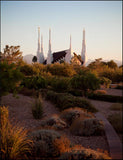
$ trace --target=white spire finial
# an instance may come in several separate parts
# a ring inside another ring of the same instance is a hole
[[[70,36],[70,50],[71,48],[71,34]]]
[[[43,52],[43,35],[41,33],[41,52]]]

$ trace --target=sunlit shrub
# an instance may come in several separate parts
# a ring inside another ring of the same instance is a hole
[[[61,76],[68,77],[72,76],[76,73],[72,65],[66,63],[58,64],[60,63],[56,63],[54,64],[46,65],[47,69],[47,71],[51,73],[53,75]]]
[[[16,126],[11,125],[8,118],[9,114],[8,113],[8,108],[4,107],[0,107],[0,152],[1,160],[3,160],[8,159],[6,160],[13,159],[17,159],[22,158],[26,159],[29,154],[31,153],[32,145],[32,140],[30,140],[27,136],[27,131],[18,124],[16,124]]]
[[[98,159],[103,160],[107,159],[111,159],[112,158],[107,155],[107,154],[92,150],[93,149],[87,149],[82,147],[82,148],[76,150],[76,149],[71,150],[68,152],[63,153],[60,157],[59,160],[69,160],[67,159],[72,160],[76,160],[89,159],[87,160]]]
[[[24,75],[28,76],[32,76],[34,73],[32,65],[28,64],[24,64],[26,65],[22,65],[20,68],[20,70]]]
[[[69,125],[71,125],[73,121],[81,116],[93,118],[91,117],[95,117],[90,113],[89,114],[86,110],[76,107],[75,108],[71,108],[63,110],[61,113],[60,117],[64,119]]]
[[[71,133],[75,135],[81,136],[85,136],[98,135],[102,135],[104,132],[104,127],[102,123],[98,120],[95,118],[90,118],[86,116],[82,115],[84,116],[82,116],[79,118],[75,120],[74,121],[72,124],[70,128]]]
[[[100,95],[108,93],[105,91],[107,90],[97,90],[93,92],[96,94],[100,94]]]

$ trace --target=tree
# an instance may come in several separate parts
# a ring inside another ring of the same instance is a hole
[[[109,68],[113,68],[114,69],[118,67],[117,64],[118,63],[116,63],[112,60],[108,62],[107,63],[107,64]]]
[[[37,62],[37,57],[35,55],[32,59],[32,62],[35,62],[33,63]]]
[[[0,97],[12,91],[12,92],[17,91],[15,90],[19,88],[19,84],[18,84],[23,77],[23,74],[20,72],[19,67],[18,69],[14,63],[10,64],[9,64],[5,61],[3,62],[1,62],[0,65],[0,72],[1,70],[0,77]]]
[[[22,61],[22,52],[20,50],[20,46],[10,46],[9,48],[9,45],[6,45],[4,49],[4,50],[3,54],[1,51],[0,54],[0,59],[3,63],[3,61],[7,61],[8,64],[14,63],[18,63]]]

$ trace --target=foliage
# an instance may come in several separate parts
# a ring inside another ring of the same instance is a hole
[[[109,79],[105,77],[101,77],[100,79],[100,83],[106,87],[106,88],[110,88],[109,87],[112,81]]]
[[[107,62],[108,67],[110,68],[114,68],[114,69],[118,67],[117,64],[118,63],[116,63],[112,60],[111,60]]]
[[[34,105],[33,103],[32,112],[33,116],[35,119],[39,119],[42,118],[43,112],[43,105],[41,97],[40,96],[37,100],[36,98]]]
[[[24,95],[27,96],[31,96],[36,97],[36,91],[34,89],[30,89],[23,87],[19,92],[19,93]]]
[[[53,157],[57,156],[56,154],[56,150],[54,144],[54,140],[57,139],[58,139],[62,136],[59,133],[53,130],[43,129],[35,131],[34,131],[31,133],[30,133],[29,137],[33,139],[34,143],[33,154],[35,156],[41,157],[39,158],[46,157]]]
[[[74,70],[72,65],[65,63],[60,63],[62,64],[56,63],[55,64],[51,64],[46,66],[47,68],[47,72],[49,72],[53,75],[62,76],[66,77],[70,77],[74,75],[75,74],[76,74],[75,70]]]
[[[123,101],[123,100],[122,96],[110,95],[106,95],[102,94],[104,95],[92,93],[90,94],[88,94],[88,98],[91,99],[103,101],[105,101],[117,103],[122,103]]]
[[[112,83],[118,82],[122,82],[123,80],[122,72],[122,68],[115,68],[117,69],[110,68],[107,68],[103,69],[103,70],[99,72],[99,77],[104,77],[109,79],[113,82]]]
[[[33,56],[32,61],[32,62],[36,63],[34,62],[37,62],[37,57],[35,56]]]
[[[111,110],[115,110],[122,111],[123,105],[120,103],[114,103],[116,104],[112,104],[110,107]]]
[[[51,101],[55,104],[56,104],[56,108],[57,107],[61,110],[73,107],[78,107],[83,108],[88,110],[86,111],[95,112],[97,111],[95,107],[89,102],[91,101],[86,100],[88,99],[72,96],[71,94],[65,93],[57,93],[52,91],[48,91],[46,96],[46,100],[47,99]]]
[[[61,113],[60,117],[64,119],[70,126],[74,120],[81,116],[84,116],[90,118],[88,117],[92,118],[94,116],[92,114],[87,112],[86,110],[81,108],[75,107],[76,108],[71,108],[63,110]]]
[[[32,65],[28,64],[25,64],[20,67],[20,71],[26,76],[32,76],[34,73]]]
[[[42,88],[46,88],[46,84],[47,86],[46,81],[42,76],[34,76],[32,77],[25,77],[21,83],[22,86],[23,84],[23,86],[28,88],[31,89],[36,89],[37,90]]]
[[[7,61],[8,64],[14,63],[18,63],[22,61],[22,52],[20,52],[20,46],[10,46],[9,48],[9,45],[6,45],[4,49],[4,50],[3,54],[2,51],[0,55],[0,59],[3,63],[3,61]]]
[[[23,129],[25,128],[20,127],[20,125],[16,124],[16,126],[14,126],[10,124],[8,116],[9,116],[8,110],[9,109],[4,106],[2,107],[0,107],[0,150],[1,148],[0,152],[1,160],[8,159],[6,160],[13,159],[17,159],[22,158],[22,157],[26,159],[27,157],[27,153],[28,155],[31,151],[32,144],[32,140],[30,140],[27,136],[27,130]]]
[[[90,73],[92,72],[81,72],[81,74],[76,75],[72,78],[70,83],[71,83],[72,88],[77,89],[81,89],[83,91],[83,95],[86,95],[88,89],[91,90],[95,90],[99,88],[100,81],[99,80],[95,75],[95,74]]]
[[[67,90],[69,87],[69,78],[63,77],[53,77],[51,81],[51,86],[53,89],[53,90],[61,92]]]
[[[63,129],[67,127],[67,125],[58,115],[54,115],[49,118],[43,121],[42,121],[41,125],[46,127],[47,126],[51,126],[55,129]]]
[[[67,159],[72,160],[80,160],[84,159],[82,160],[86,159],[88,160],[97,159],[103,160],[107,159],[111,159],[112,158],[107,155],[107,154],[92,150],[93,149],[87,149],[83,147],[74,147],[74,148],[70,150],[65,152],[60,156],[59,160],[69,160]]]
[[[116,131],[117,133],[121,133],[121,135],[123,131],[122,124],[122,113],[114,113],[116,114],[109,115],[108,118],[109,121],[112,125]]]
[[[74,135],[83,136],[99,135],[102,135],[104,132],[104,127],[102,123],[100,121],[95,118],[89,118],[86,116],[85,115],[83,119],[83,116],[81,116],[81,117],[75,120],[74,121],[72,124],[70,128],[70,130]]]
[[[18,84],[21,79],[23,78],[23,75],[20,71],[18,67],[17,69],[14,63],[13,65],[13,63],[9,65],[9,64],[6,63],[8,62],[1,62],[0,65],[0,69],[1,73],[0,78],[0,96],[1,96],[9,92],[14,91],[18,89],[19,89],[19,84]]]

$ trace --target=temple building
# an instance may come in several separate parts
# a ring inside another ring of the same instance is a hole
[[[81,57],[79,54],[79,56],[74,52],[72,51],[71,40],[71,34],[70,37],[70,44],[69,49],[64,50],[56,52],[52,52],[51,47],[51,29],[49,29],[49,47],[47,57],[44,61],[43,46],[43,36],[41,36],[41,51],[40,48],[40,28],[38,28],[38,42],[37,59],[38,59],[37,62],[45,64],[60,63],[65,62],[70,64],[73,63],[71,64],[85,65],[86,61],[86,54],[85,37],[85,30],[83,30],[83,37],[82,48]]]

